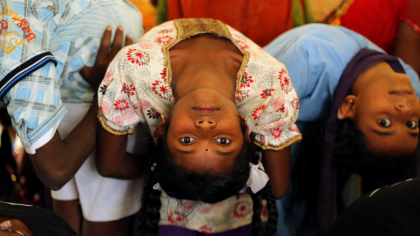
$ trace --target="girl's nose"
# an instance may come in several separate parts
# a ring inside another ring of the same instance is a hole
[[[198,119],[197,121],[196,119],[195,125],[197,128],[208,129],[214,128],[216,126],[216,122],[214,120],[208,119]]]

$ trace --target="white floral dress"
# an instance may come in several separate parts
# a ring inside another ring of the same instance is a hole
[[[229,39],[243,53],[243,61],[237,75],[236,92],[235,96],[237,109],[241,115],[246,116],[250,134],[254,135],[254,143],[263,149],[280,150],[292,144],[301,140],[301,135],[295,123],[298,116],[299,106],[298,98],[285,66],[239,32],[217,20],[209,19],[179,19],[164,23],[154,28],[147,33],[135,44],[126,47],[121,50],[110,64],[107,73],[100,86],[98,97],[100,110],[98,115],[101,125],[112,134],[121,135],[133,133],[136,127],[140,123],[147,129],[156,142],[157,129],[161,121],[161,114],[168,114],[175,103],[171,86],[171,71],[169,57],[169,49],[177,43],[198,34],[211,33]],[[207,223],[205,228],[210,227],[214,233],[226,230]],[[182,225],[200,231],[201,224]],[[251,217],[236,217],[239,221],[247,218],[246,222],[251,223]],[[211,210],[205,214],[217,213]],[[249,196],[246,200],[252,202]],[[233,212],[235,203],[231,207]],[[244,220],[242,225],[246,225]]]

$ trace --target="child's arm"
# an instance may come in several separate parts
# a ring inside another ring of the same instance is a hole
[[[142,177],[151,155],[149,151],[143,154],[145,155],[137,156],[126,152],[128,135],[124,135],[116,136],[110,133],[101,127],[98,127],[97,137],[98,143],[97,143],[96,166],[101,176],[122,179],[133,179]],[[142,143],[137,144],[142,146]]]
[[[84,118],[72,131],[66,138],[62,140],[57,130],[52,139],[43,146],[36,150],[36,154],[30,154],[30,157],[38,176],[46,186],[53,190],[58,190],[74,176],[94,148],[96,139],[98,103],[96,97]],[[104,76],[107,68],[109,64],[116,54],[123,47],[123,29],[118,27],[113,44],[110,51],[112,31],[109,26],[103,36],[94,67],[91,69],[85,68],[80,71],[82,75],[95,91],[97,90],[100,82]]]
[[[275,198],[278,199],[282,198],[287,192],[289,188],[290,184],[290,173],[291,151],[291,147],[289,147],[279,151],[267,150],[263,151],[263,163],[265,170],[269,177],[272,188],[272,192]]]

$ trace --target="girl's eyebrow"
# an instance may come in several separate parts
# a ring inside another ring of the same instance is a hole
[[[186,151],[178,149],[175,150],[181,154],[193,154],[197,151],[194,150]]]
[[[216,151],[217,156],[218,155],[225,156],[228,156],[234,153],[235,150],[233,150],[228,152]],[[181,154],[195,154],[196,152],[196,150],[185,151],[183,150],[177,149],[175,150]]]
[[[228,156],[232,154],[232,152],[233,154],[235,150],[231,150],[233,151],[227,152],[216,151],[216,154],[223,156]]]

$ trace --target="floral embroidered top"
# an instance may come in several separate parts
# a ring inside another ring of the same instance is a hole
[[[254,134],[254,143],[264,149],[280,150],[292,144],[301,140],[301,135],[295,123],[298,116],[299,106],[298,98],[287,71],[284,65],[264,51],[257,45],[234,29],[217,20],[209,19],[180,19],[164,23],[152,29],[135,44],[123,48],[110,64],[107,73],[100,86],[98,99],[100,110],[98,116],[103,127],[110,132],[117,135],[132,133],[140,122],[149,130],[156,143],[156,131],[161,121],[160,114],[168,114],[175,103],[171,86],[171,71],[169,57],[169,49],[179,42],[199,34],[212,33],[230,40],[243,54],[243,61],[237,74],[236,93],[236,105],[241,115],[246,116],[250,134]]]

